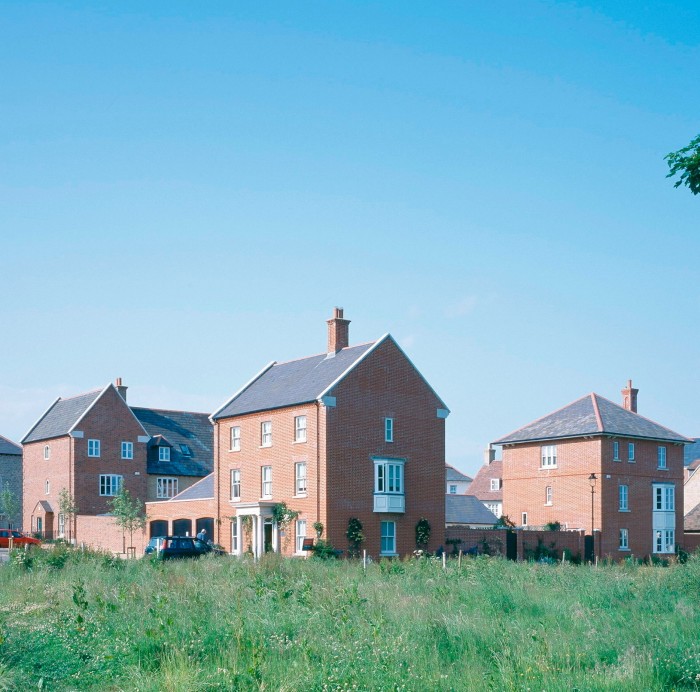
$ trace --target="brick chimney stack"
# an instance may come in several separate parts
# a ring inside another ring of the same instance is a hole
[[[628,380],[627,387],[621,390],[622,396],[623,397],[622,404],[623,408],[632,412],[637,413],[637,397],[639,390],[632,387],[632,380]]]
[[[126,403],[127,398],[127,394],[126,394],[128,387],[122,384],[122,377],[117,377],[115,383],[115,387]]]
[[[327,352],[329,356],[333,356],[339,351],[349,345],[349,320],[343,318],[343,308],[335,307],[333,317],[327,321],[328,327],[328,333]]]

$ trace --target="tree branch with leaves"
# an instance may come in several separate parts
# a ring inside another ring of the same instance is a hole
[[[671,178],[680,173],[680,178],[675,182],[674,187],[678,187],[685,184],[693,194],[700,194],[700,134],[685,147],[664,157],[668,164],[670,171],[666,177]]]

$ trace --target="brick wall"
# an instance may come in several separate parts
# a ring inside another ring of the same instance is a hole
[[[327,440],[325,453],[327,537],[336,547],[347,550],[348,544],[345,534],[349,519],[354,516],[362,522],[366,541],[363,546],[373,557],[380,554],[380,525],[382,521],[396,521],[398,554],[410,554],[415,548],[415,525],[424,516],[431,524],[432,532],[429,550],[434,551],[441,542],[445,524],[445,498],[444,487],[445,465],[445,420],[437,418],[437,409],[443,406],[434,393],[391,340],[387,340],[355,368],[349,376],[333,389],[337,405],[326,409]],[[404,459],[405,514],[374,513],[374,457]],[[385,442],[384,420],[387,416],[394,419],[394,442]]]
[[[104,550],[119,554],[125,553],[127,547],[131,546],[135,547],[135,554],[138,558],[143,555],[145,546],[148,540],[146,531],[135,531],[132,538],[128,532],[124,534],[121,528],[117,526],[113,518],[105,516],[78,516],[76,520],[78,544],[83,544],[91,548]]]

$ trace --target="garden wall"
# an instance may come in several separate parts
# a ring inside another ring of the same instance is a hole
[[[95,516],[79,515],[76,519],[76,541],[78,545],[83,544],[92,548],[110,551],[116,554],[124,554],[128,546],[134,545],[136,557],[143,555],[145,546],[148,540],[145,531],[133,531],[133,543],[130,542],[130,536],[127,531],[125,536],[122,529],[116,525],[114,518],[110,516]]]
[[[517,560],[550,556],[561,560],[563,549],[567,550],[571,558],[583,560],[584,554],[584,531],[531,531],[515,530]],[[480,554],[485,554],[506,556],[507,529],[474,529],[463,527],[451,526],[446,528],[445,549],[448,553],[461,551],[465,553],[473,549]]]

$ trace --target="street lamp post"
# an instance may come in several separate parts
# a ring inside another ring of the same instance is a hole
[[[591,489],[591,536],[593,543],[593,553],[595,556],[595,549],[594,526],[594,498],[596,481],[597,479],[595,473],[591,473],[588,479]]]

